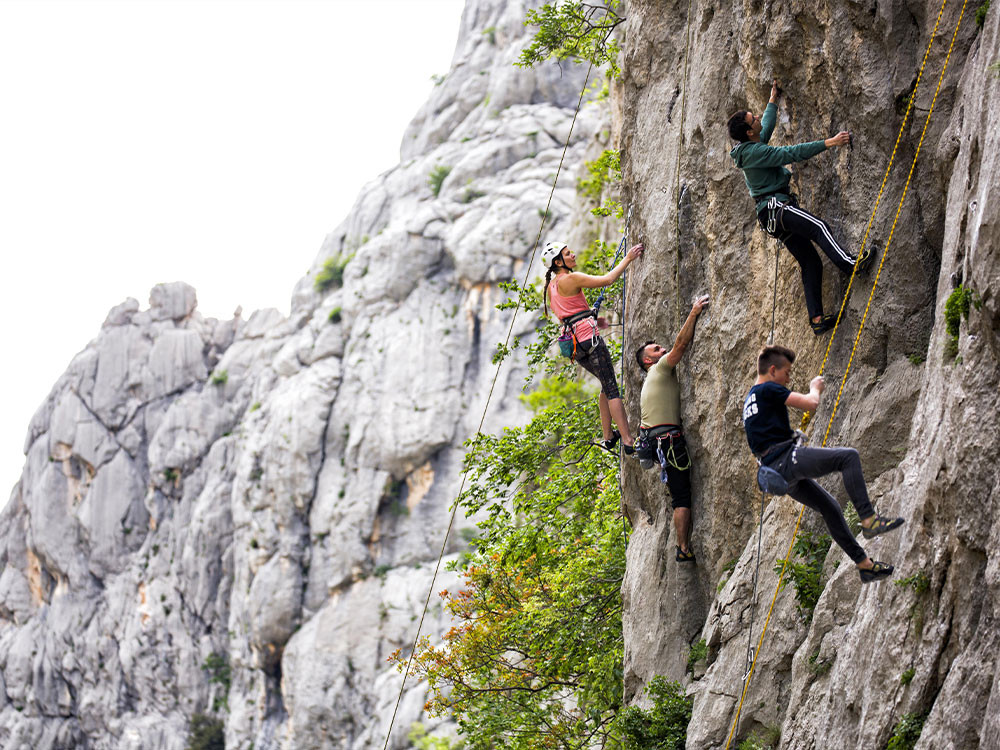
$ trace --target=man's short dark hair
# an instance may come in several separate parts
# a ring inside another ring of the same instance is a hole
[[[763,375],[767,374],[771,366],[783,366],[783,360],[793,363],[796,356],[794,351],[788,348],[781,346],[767,346],[763,348],[758,356],[757,365],[758,374]]]
[[[746,142],[750,140],[749,137],[750,126],[746,122],[747,110],[739,110],[730,117],[727,124],[728,132],[731,139],[740,142]]]
[[[645,348],[651,344],[656,343],[652,339],[639,346],[635,352],[635,358],[640,367],[645,371],[649,368],[644,361],[644,354]]]

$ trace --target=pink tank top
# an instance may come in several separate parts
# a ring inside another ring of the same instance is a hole
[[[590,310],[590,306],[581,290],[578,294],[568,297],[559,294],[557,287],[559,276],[551,281],[548,289],[551,307],[555,315],[562,320],[575,314]],[[586,318],[574,324],[574,333],[578,341],[586,341],[592,338],[597,332],[596,321],[592,318]]]

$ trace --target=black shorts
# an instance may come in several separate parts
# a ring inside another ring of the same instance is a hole
[[[662,435],[662,446],[664,453],[668,454],[668,447],[672,446],[673,450],[670,456],[674,462],[668,461],[666,469],[668,486],[670,491],[672,509],[691,508],[691,483],[690,460],[685,439],[682,433],[675,433],[673,437]],[[640,428],[640,439],[636,446],[636,454],[641,459],[647,459],[659,463],[656,449],[657,438],[645,438],[646,428]],[[678,469],[677,466],[683,466],[685,469]]]
[[[608,400],[621,398],[617,384],[612,361],[605,342],[599,336],[581,343],[586,346],[596,339],[597,344],[585,354],[578,355],[576,359],[579,365],[592,374],[600,381],[602,391]]]

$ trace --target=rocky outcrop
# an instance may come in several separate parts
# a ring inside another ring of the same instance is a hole
[[[640,701],[643,685],[657,673],[684,680],[690,646],[703,637],[710,653],[705,674],[687,686],[695,701],[688,748],[724,747],[740,695],[747,648],[759,497],[740,422],[740,403],[753,377],[754,357],[770,332],[775,243],[758,230],[742,178],[732,165],[723,123],[738,107],[762,111],[773,75],[785,88],[774,144],[821,139],[844,127],[854,132],[855,148],[828,152],[794,168],[801,204],[821,215],[851,248],[859,247],[940,3],[760,3],[722,8],[703,3],[632,2],[625,44],[621,134],[626,193],[648,250],[631,283],[629,340],[671,336],[696,292],[714,297],[681,368],[683,416],[694,450],[696,569],[675,565],[666,494],[651,476],[629,471],[625,486],[636,527],[630,540],[625,586],[626,697]],[[1000,87],[987,66],[998,59],[998,14],[989,11],[980,33],[967,8],[903,211],[885,262],[829,441],[859,449],[876,506],[907,519],[903,531],[866,545],[873,556],[897,564],[896,582],[862,588],[850,562],[835,546],[825,558],[823,594],[809,623],[798,616],[791,584],[779,595],[745,703],[737,741],[766,727],[780,728],[780,748],[883,747],[903,714],[929,714],[918,747],[993,747],[1000,739],[996,717],[997,589],[997,430],[987,427],[998,410],[997,246],[996,128],[989,126],[1000,109]],[[880,259],[960,8],[948,4],[871,234]],[[815,339],[807,326],[797,268],[784,249],[778,255],[776,340],[799,351],[794,385],[803,389],[822,361],[826,339]],[[820,444],[876,274],[872,271],[853,292],[826,366],[827,395],[810,428],[813,444]],[[785,555],[800,506],[778,497],[764,509],[761,576],[754,628],[755,644],[776,584],[773,561]],[[958,282],[975,289],[981,303],[962,321],[956,358],[945,355],[944,304]],[[828,266],[825,291],[828,310],[840,299],[847,283]],[[822,528],[808,510],[805,528]],[[834,478],[827,486],[844,497]]]
[[[131,299],[111,310],[97,338],[75,358],[30,423],[25,471],[0,519],[0,745],[6,748],[185,748],[190,717],[200,713],[223,721],[229,748],[382,747],[402,677],[385,660],[412,640],[458,483],[463,440],[476,430],[494,372],[490,359],[510,323],[497,283],[525,272],[586,71],[573,65],[524,71],[512,66],[525,36],[523,3],[475,0],[466,8],[452,68],[404,134],[401,164],[366,186],[346,220],[327,237],[309,273],[296,287],[289,318],[269,309],[225,322],[200,317],[193,288],[181,283],[156,286],[147,310]],[[567,236],[575,190],[574,166],[603,123],[602,110],[588,105],[581,113],[551,207],[550,230]],[[526,368],[516,355],[500,372],[485,430],[523,420],[519,399]],[[423,713],[426,685],[410,682],[404,695],[389,747],[408,747],[407,730]],[[343,271],[343,282],[317,292],[316,278],[329,261]],[[448,623],[435,599],[423,632],[439,633]],[[523,314],[513,333],[530,334],[537,322]],[[452,557],[462,546],[458,528],[447,550]],[[437,590],[451,586],[454,574],[442,573]]]

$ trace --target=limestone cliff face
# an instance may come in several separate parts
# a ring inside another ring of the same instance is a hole
[[[773,145],[821,139],[843,128],[854,131],[855,148],[830,151],[794,168],[800,203],[826,219],[836,235],[855,251],[861,241],[940,2],[643,2],[632,2],[625,40],[620,132],[627,198],[634,209],[633,226],[648,248],[630,287],[629,341],[671,337],[695,293],[711,293],[713,300],[680,369],[684,419],[694,452],[696,568],[675,565],[667,495],[650,475],[631,468],[625,484],[634,525],[625,584],[626,695],[635,701],[653,674],[683,679],[690,644],[704,637],[709,649],[707,672],[687,686],[695,701],[688,748],[724,747],[742,686],[751,609],[751,584],[760,498],[740,422],[740,403],[753,378],[754,357],[770,333],[774,254],[778,252],[776,340],[798,350],[793,384],[801,390],[819,369],[827,337],[816,339],[808,328],[797,267],[787,253],[758,229],[743,180],[731,162],[724,121],[737,108],[764,109],[772,75],[780,78],[785,89]],[[850,562],[836,546],[826,558],[823,594],[808,625],[797,616],[792,586],[780,593],[743,710],[739,739],[762,727],[781,727],[781,748],[883,747],[902,714],[930,712],[918,748],[1000,747],[1000,684],[997,680],[1000,527],[997,413],[1000,408],[997,161],[1000,82],[987,68],[1000,57],[996,7],[980,32],[967,10],[829,440],[859,449],[876,507],[907,519],[902,531],[865,545],[873,557],[896,563],[895,582],[923,571],[930,582],[926,593],[888,583],[862,587]],[[948,3],[871,235],[880,258],[961,7]],[[826,368],[827,393],[810,429],[813,444],[820,443],[876,273],[872,270],[854,289]],[[773,561],[785,554],[799,506],[788,498],[776,498],[764,510],[760,595],[753,632],[755,644],[777,580]],[[945,356],[944,302],[958,282],[974,288],[982,301],[961,324],[957,358]],[[826,263],[826,309],[835,310],[847,282]],[[820,529],[819,519],[807,510],[804,526]],[[627,392],[637,393],[638,377],[633,371]],[[845,500],[839,480],[826,485]]]
[[[412,639],[457,487],[463,440],[475,430],[494,371],[489,359],[511,320],[496,310],[499,281],[524,273],[586,69],[571,65],[524,72],[511,66],[524,42],[524,2],[469,0],[452,68],[403,136],[401,164],[366,186],[346,220],[327,237],[310,273],[296,286],[290,318],[269,309],[223,323],[199,316],[194,290],[180,283],[155,287],[147,310],[131,299],[112,310],[95,340],[75,358],[33,419],[25,444],[26,468],[0,518],[0,747],[184,749],[193,713],[222,717],[229,748],[381,747],[401,679],[385,658]],[[576,166],[604,120],[596,106],[583,108],[552,206],[551,231],[569,235]],[[518,399],[525,372],[517,357],[502,369],[485,429],[494,430],[524,418]],[[411,682],[403,699],[390,747],[406,747],[409,725],[421,717],[427,687]],[[349,257],[341,287],[319,294],[313,284],[326,259]],[[448,624],[435,597],[423,632],[437,634]],[[522,314],[515,334],[531,332],[535,316]],[[447,172],[435,195],[428,175]],[[462,546],[457,528],[449,552]],[[437,589],[452,585],[446,573]]]

